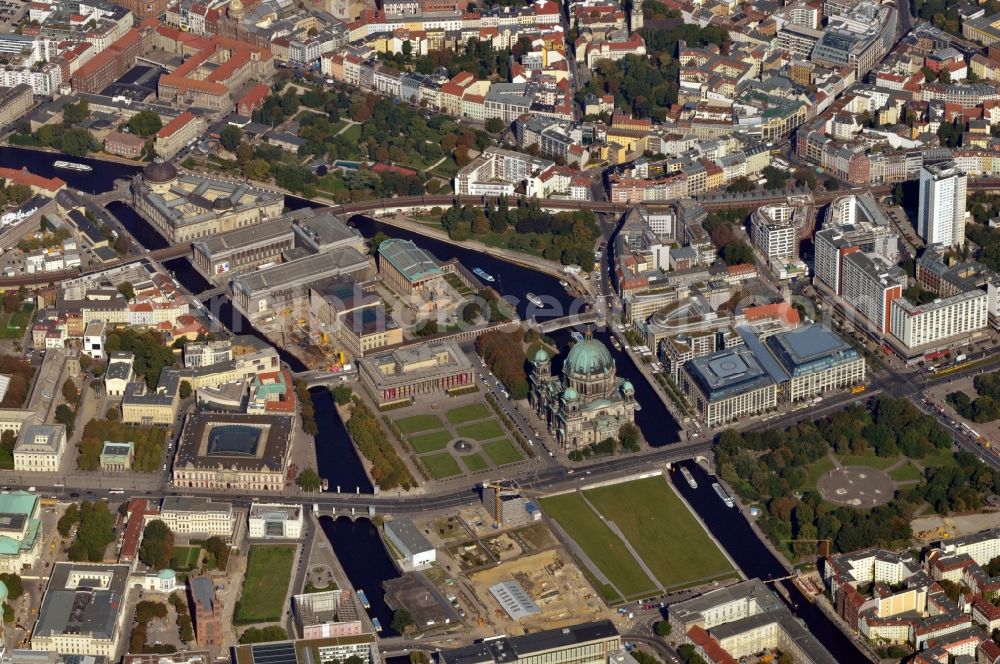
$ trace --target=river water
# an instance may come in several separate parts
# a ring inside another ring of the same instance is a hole
[[[554,278],[475,251],[387,225],[360,214],[348,220],[367,238],[380,231],[391,237],[410,239],[443,261],[456,258],[470,269],[479,267],[495,277],[494,287],[504,296],[512,296],[520,316],[537,318],[575,313],[573,299]],[[711,488],[712,479],[698,464],[686,463],[700,485],[694,490],[674,475],[670,479],[747,577],[775,578],[786,575],[785,570],[737,510],[726,507]],[[392,635],[392,612],[385,604],[380,583],[399,575],[370,520],[322,517],[321,525],[353,585],[364,590],[371,603],[370,614],[381,620],[384,636]],[[353,491],[355,486],[365,493],[372,491],[359,459],[334,409],[331,396],[327,390],[313,390],[312,397],[321,434],[318,444],[320,475],[330,480],[331,490]],[[112,190],[114,179],[131,177],[139,167],[88,159],[70,159],[75,162],[92,165],[95,170],[85,173],[54,168],[51,164],[62,156],[17,148],[0,148],[0,166],[15,168],[27,167],[37,175],[63,178],[70,186],[92,194]],[[632,381],[642,410],[636,414],[637,423],[651,446],[658,447],[677,442],[677,425],[628,356],[612,348],[606,330],[595,330],[595,337],[604,342],[616,360],[618,374]],[[785,582],[801,619],[840,662],[865,661],[856,648],[817,608],[810,604],[792,584]],[[157,248],[165,240],[125,204],[111,204],[112,213],[148,248]],[[224,296],[210,305],[224,324],[235,332],[261,336]],[[209,286],[184,257],[165,264],[185,287],[198,294]],[[529,291],[541,296],[548,309],[538,310],[523,298]],[[303,199],[287,197],[287,207],[294,209],[319,206]],[[279,347],[279,353],[294,371],[306,369],[299,361]],[[552,335],[563,351],[568,347],[569,332],[564,330]],[[565,352],[553,359],[553,371],[559,371]]]

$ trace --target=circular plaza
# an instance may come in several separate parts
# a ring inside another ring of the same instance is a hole
[[[863,466],[842,466],[829,471],[818,479],[817,487],[823,499],[840,506],[860,508],[869,508],[884,504],[893,498],[895,487],[894,481],[886,472]]]

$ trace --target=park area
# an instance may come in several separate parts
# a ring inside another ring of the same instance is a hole
[[[610,602],[622,601],[739,577],[738,573],[720,549],[661,475],[639,480],[547,497],[540,500],[541,508],[575,543],[586,559],[581,561],[604,598]]]
[[[250,549],[240,599],[237,604],[234,620],[234,624],[249,624],[279,621],[283,614],[287,592],[291,579],[292,566],[296,551],[296,545],[284,544],[282,545],[253,545]]]
[[[439,414],[435,412],[421,412],[415,407],[404,409],[392,419],[392,425],[405,445],[411,449],[431,479],[443,480],[469,473],[476,473],[520,462],[524,457],[521,450],[507,437],[507,432],[488,405],[477,395],[458,397],[457,404]]]

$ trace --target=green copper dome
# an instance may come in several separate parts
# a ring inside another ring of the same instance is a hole
[[[578,398],[578,393],[576,389],[572,387],[569,387],[564,391],[563,396],[566,401],[572,401]]]
[[[631,382],[626,380],[623,384],[622,389],[623,387],[623,391],[627,393],[634,392],[634,387]]]
[[[534,356],[534,363],[538,364],[546,362],[550,359],[547,353],[543,348],[539,348],[536,352]]]
[[[600,341],[590,338],[576,344],[569,353],[564,363],[564,371],[571,375],[584,376],[602,375],[614,369],[614,361],[609,351]]]

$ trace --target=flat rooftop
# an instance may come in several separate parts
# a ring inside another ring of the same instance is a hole
[[[116,622],[124,607],[124,599],[130,567],[125,564],[110,565],[58,562],[53,566],[48,588],[43,598],[38,620],[33,637],[79,634],[90,634],[97,639],[113,639],[116,635]]]
[[[608,619],[557,629],[548,630],[514,637],[496,637],[469,646],[440,652],[439,656],[442,662],[449,664],[506,664],[536,653],[583,644],[611,640],[615,641],[616,645],[608,650],[616,650],[621,639],[618,631]]]
[[[415,554],[427,551],[434,550],[434,548],[415,525],[412,520],[407,517],[403,517],[384,522],[384,529],[388,532],[395,536],[397,540],[403,544],[410,554]]]
[[[719,351],[690,361],[685,366],[690,375],[699,385],[702,391],[710,401],[726,398],[772,385],[773,381],[769,373],[761,363],[755,353],[748,348],[739,346]]]

